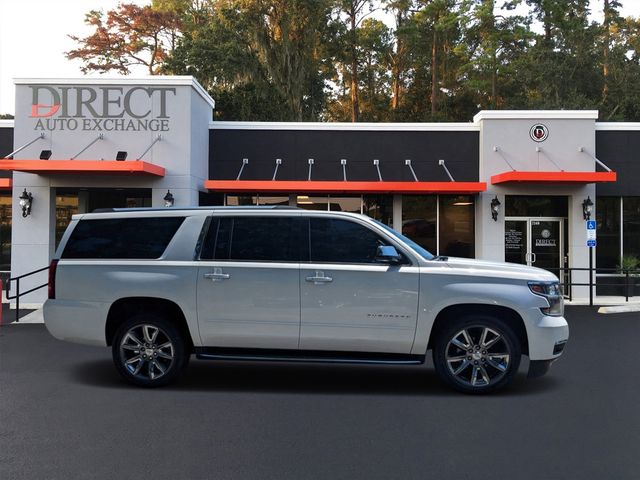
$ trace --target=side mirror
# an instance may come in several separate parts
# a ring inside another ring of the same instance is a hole
[[[381,246],[383,245],[377,247],[376,260],[381,262],[390,263],[396,263],[400,262],[401,258],[402,258],[394,246]]]

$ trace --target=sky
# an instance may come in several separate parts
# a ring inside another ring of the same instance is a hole
[[[64,53],[74,48],[75,44],[67,35],[87,36],[91,31],[84,23],[84,14],[93,9],[101,9],[105,11],[115,8],[121,0],[0,0],[0,113],[14,113],[14,78],[71,78],[84,76],[80,70],[81,62],[77,60],[70,61],[65,58]],[[622,0],[623,6],[621,13],[625,16],[640,16],[640,0]],[[130,3],[148,4],[151,0],[126,0]],[[594,10],[594,19],[601,19],[602,13]],[[137,76],[144,76],[144,69],[133,73]],[[603,1],[592,1],[595,6]]]

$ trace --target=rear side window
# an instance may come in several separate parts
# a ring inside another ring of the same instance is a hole
[[[389,245],[378,234],[366,227],[351,221],[339,219],[310,218],[310,249],[312,262],[339,263],[376,263],[377,248],[381,245]]]
[[[303,232],[303,222],[297,217],[247,217],[221,217],[217,219],[212,219],[201,254],[201,259],[206,259],[267,262],[272,261],[299,261],[301,252],[301,245],[300,236]]]
[[[91,258],[114,259],[155,259],[160,257],[184,220],[184,217],[147,217],[143,218],[121,218],[113,219],[81,220],[73,230],[62,254],[62,258],[79,259]]]

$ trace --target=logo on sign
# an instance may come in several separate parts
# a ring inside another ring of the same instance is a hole
[[[541,235],[544,239],[548,239],[551,235],[551,234],[550,230],[546,229],[544,229],[541,231]]]
[[[548,137],[549,133],[548,128],[543,124],[536,124],[531,127],[530,132],[530,138],[536,142],[541,142],[545,141]]]
[[[170,119],[168,112],[168,104],[176,94],[176,89],[172,87],[150,87],[136,86],[129,88],[113,86],[96,87],[84,86],[61,86],[31,85],[32,98],[30,112],[30,118],[36,119],[34,129],[50,131],[78,130],[87,131],[168,131]]]

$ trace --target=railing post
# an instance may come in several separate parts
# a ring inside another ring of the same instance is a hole
[[[20,282],[20,278],[17,278],[16,281],[16,323],[20,322],[19,321],[19,309],[20,287],[19,289]]]
[[[629,270],[625,270],[625,274],[626,282],[625,281],[626,302],[630,301],[629,300]]]

